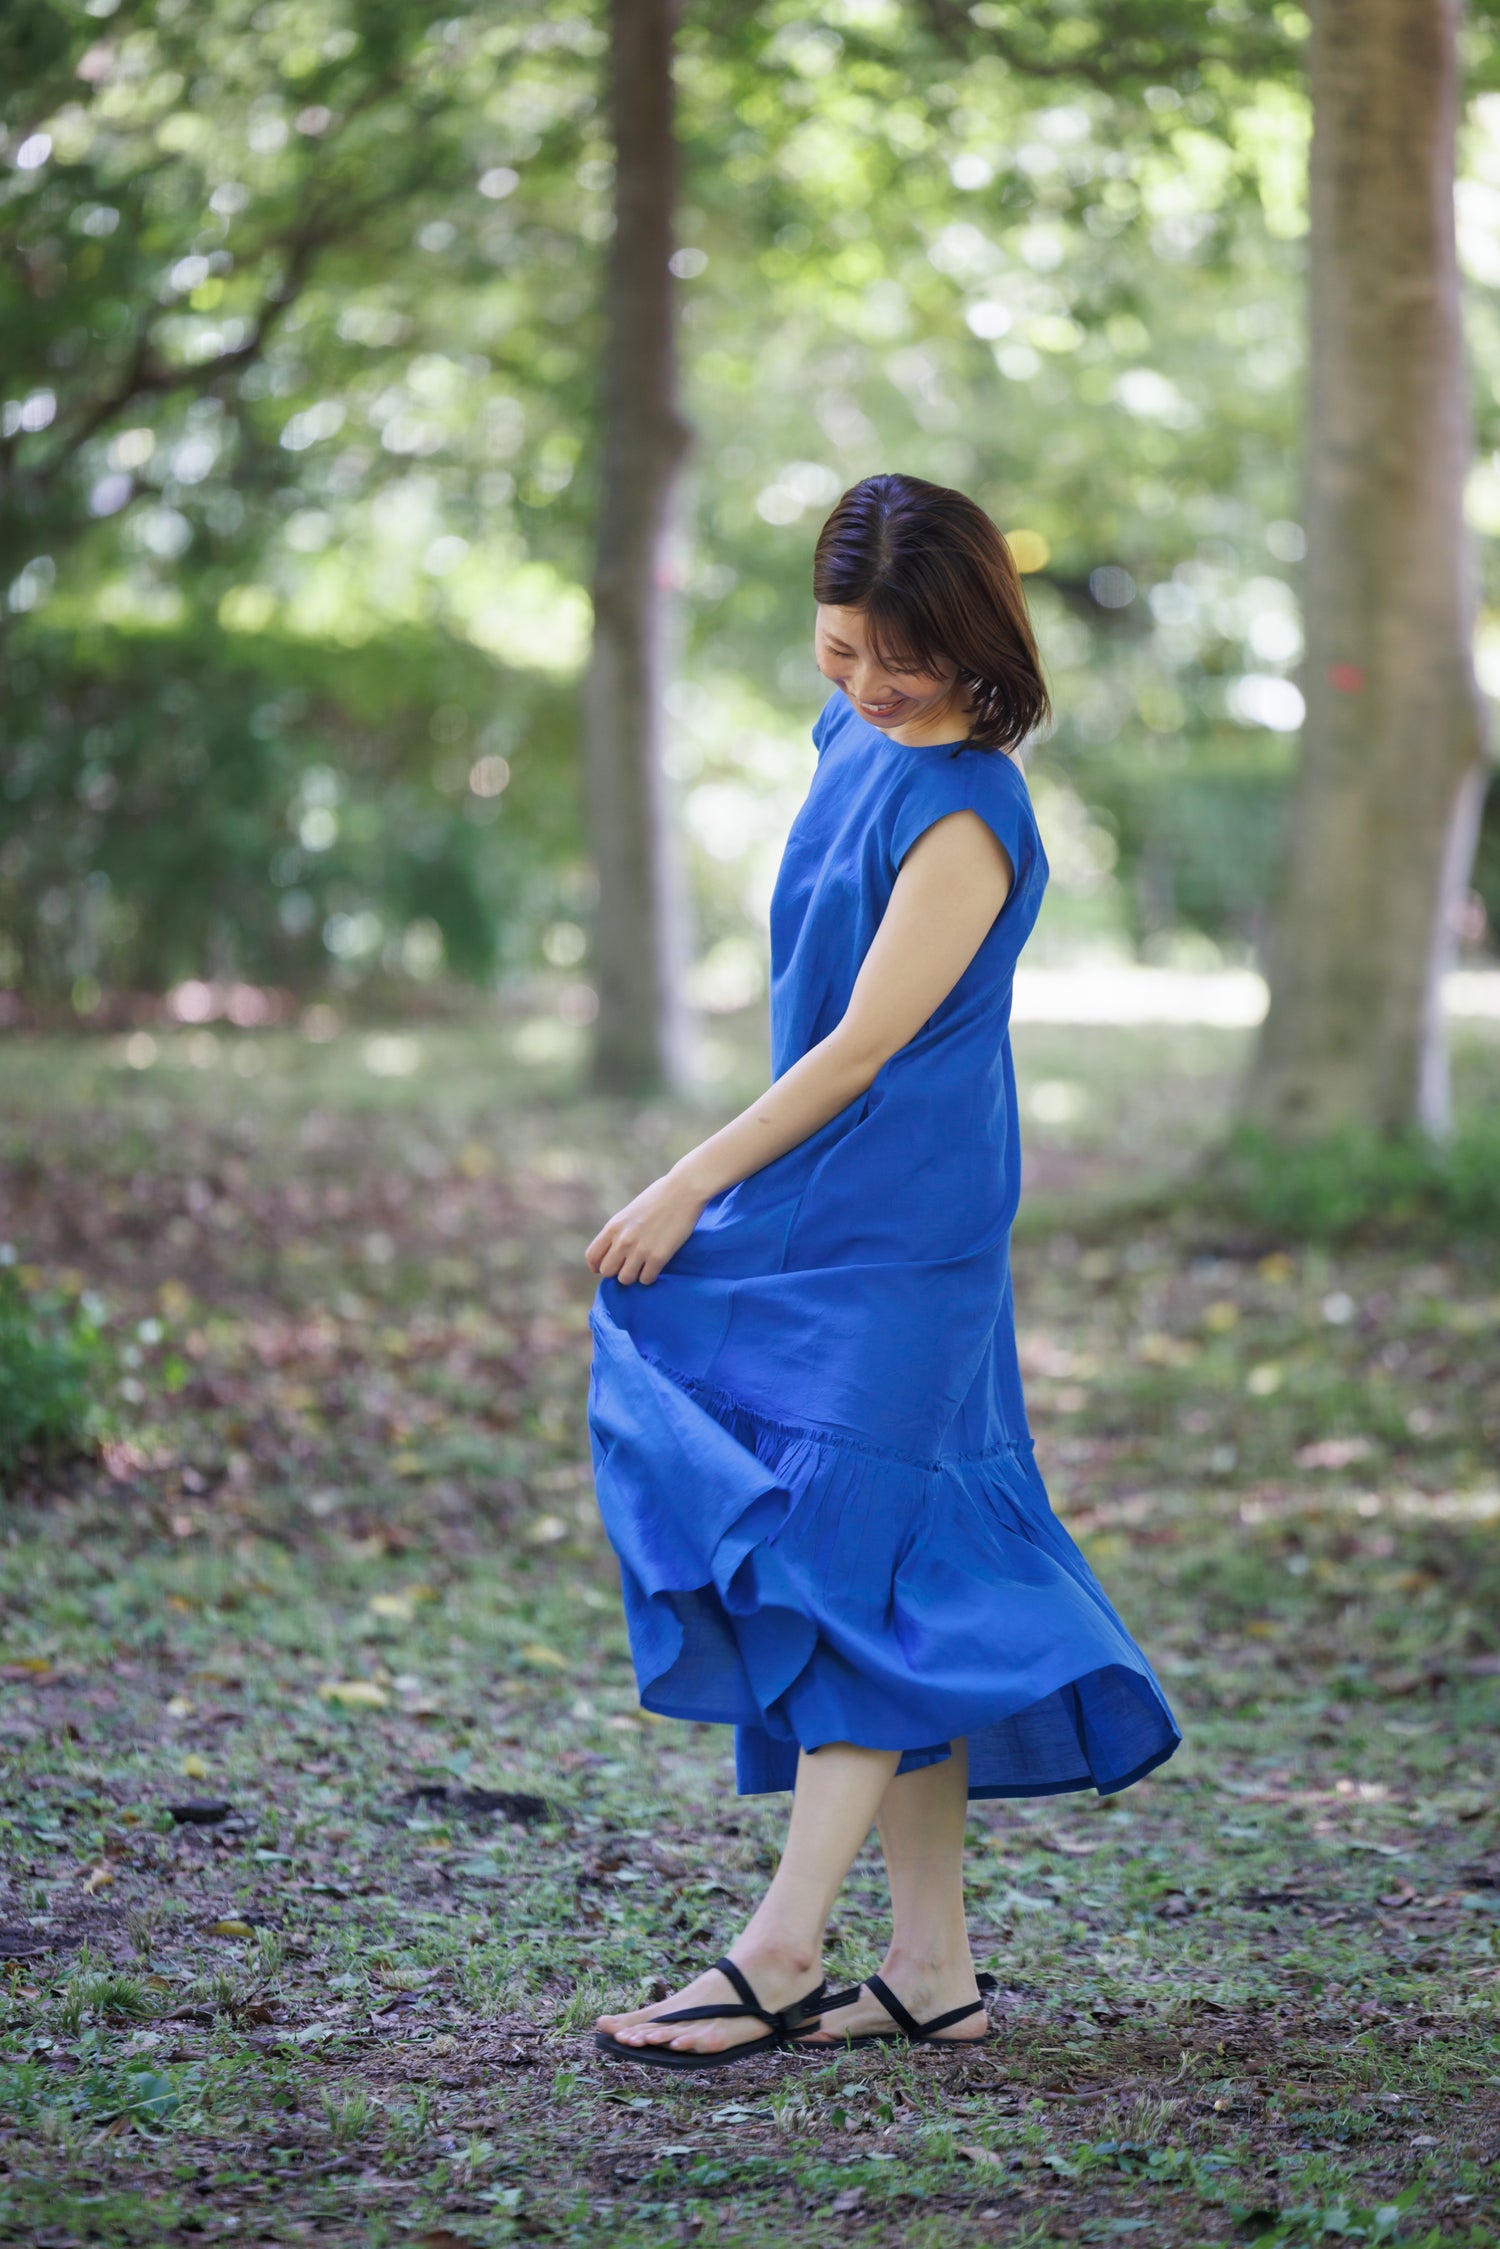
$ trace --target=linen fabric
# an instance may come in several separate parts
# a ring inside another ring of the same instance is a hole
[[[816,722],[817,770],[788,837],[770,909],[772,1077],[781,1075],[838,1024],[906,853],[931,824],[963,808],[978,813],[1003,845],[1014,875],[1007,900],[957,986],[858,1098],[803,1142],[708,1203],[694,1231],[650,1285],[601,1280],[591,1309],[590,1442],[600,1513],[617,1554],[641,1704],[663,1715],[735,1725],[739,1792],[789,1789],[800,1753],[836,1741],[902,1751],[900,1771],[941,1761],[966,1736],[972,1797],[1119,1791],[1171,1756],[1181,1737],[1159,1684],[1050,1504],[1033,1456],[1016,1351],[1008,1243],[1021,1185],[1017,1103],[1008,1027],[1015,964],[1039,910],[1048,870],[1022,769],[1010,756],[953,745],[911,749],[879,733],[837,692]]]

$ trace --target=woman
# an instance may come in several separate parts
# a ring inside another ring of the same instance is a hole
[[[678,2068],[716,2067],[780,2045],[917,2038],[965,2043],[988,2034],[965,1924],[961,1863],[967,1798],[1122,1789],[1170,1756],[1180,1737],[1159,1686],[1050,1506],[1032,1457],[1015,1349],[1007,1243],[1020,1189],[1016,1099],[1007,1027],[1015,962],[1036,918],[1048,870],[1015,750],[1048,710],[1022,588],[1004,539],[973,501],[913,478],[886,474],[846,492],[821,532],[815,561],[816,661],[835,689],[814,729],[819,765],[787,842],[772,905],[772,1087],[611,1218],[585,1252],[597,1275],[589,1424],[600,1510],[618,1556],[642,1705],[663,1715],[736,1724],[739,1792],[795,1789],[785,1852],[767,1894],[723,1960],[662,2004],[600,2018],[596,2042],[609,2056]],[[894,1928],[879,1975],[833,1996],[821,1981],[822,1934],[833,1900],[873,1820],[889,1870]]]

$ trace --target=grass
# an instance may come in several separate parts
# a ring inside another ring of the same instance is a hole
[[[28,1285],[97,1301],[111,1388],[97,1454],[26,1478],[6,1506],[0,1550],[0,1949],[0,2240],[44,2249],[170,2242],[772,2244],[1302,2244],[1335,2240],[1472,2249],[1500,2241],[1500,1843],[1495,1776],[1500,1659],[1500,1303],[1492,1255],[1459,1233],[1316,1243],[1167,1198],[1225,1115],[1241,1053],[1228,1033],[1026,1033],[1020,1055],[1032,1195],[1015,1262],[1028,1395],[1048,1486],[1162,1673],[1187,1737],[1175,1760],[1126,1796],[973,1807],[969,1909],[978,1955],[1001,1979],[1000,2042],[973,2054],[790,2055],[682,2083],[596,2065],[586,2033],[597,2008],[688,1974],[727,1942],[768,1874],[785,1805],[733,1796],[725,1735],[641,1714],[586,1468],[586,1241],[605,1212],[704,1128],[703,1116],[578,1100],[565,1052],[482,1027],[422,1033],[410,1075],[361,1040],[163,1040],[151,1068],[127,1070],[111,1042],[31,1043],[0,1104],[8,1225]],[[838,1910],[830,1973],[858,1974],[878,1952],[884,1882],[866,1853]],[[1496,1051],[1477,1042],[1463,1060],[1469,1088],[1492,1083]],[[173,1819],[190,1799],[231,1807],[211,1825]],[[748,1063],[726,1048],[724,1101]]]

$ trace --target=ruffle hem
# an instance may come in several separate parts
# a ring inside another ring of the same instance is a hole
[[[838,1741],[900,1751],[902,1772],[946,1759],[952,1740],[967,1737],[972,1797],[1027,1797],[1088,1789],[1113,1795],[1167,1760],[1182,1738],[1160,1687],[1048,1500],[1027,1439],[925,1462],[835,1431],[779,1422],[647,1355],[596,1299],[588,1406],[595,1484],[604,1525],[619,1558],[626,1615],[642,1706],[665,1716],[735,1725],[740,1794],[790,1789],[800,1752]]]

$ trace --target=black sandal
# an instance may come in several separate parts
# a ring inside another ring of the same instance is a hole
[[[609,2033],[595,2032],[595,2047],[610,2058],[681,2070],[713,2069],[789,2045],[798,2033],[816,2025],[820,2018],[817,2009],[825,2002],[826,1980],[802,1999],[780,2010],[771,2010],[762,2006],[741,1970],[725,1956],[713,1964],[739,1995],[739,2003],[713,2003],[675,2010],[648,2019],[662,2024],[754,2016],[769,2025],[766,2035],[719,2051],[703,2052],[658,2045],[628,2045]]]
[[[999,1989],[995,1977],[984,1972],[976,1977],[980,1997],[974,2002],[949,2011],[922,2024],[915,2019],[878,1974],[867,1977],[862,1984],[840,1993],[820,1995],[820,2007],[823,2014],[854,2003],[862,1990],[867,1990],[878,2000],[897,2026],[897,2030],[853,2035],[828,2042],[826,2051],[882,2045],[933,2043],[966,2048],[993,2041],[998,2035],[992,2028],[981,2038],[960,2041],[940,2039],[937,2034],[985,2010],[985,1997]],[[826,2049],[809,2041],[807,2050],[820,2051]]]

